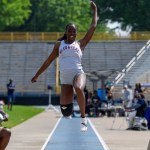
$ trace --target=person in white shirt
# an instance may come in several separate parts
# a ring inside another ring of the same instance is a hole
[[[133,103],[134,94],[132,88],[132,86],[130,85],[128,86],[129,96],[129,100],[127,106],[128,107],[132,107]]]
[[[84,89],[86,81],[86,76],[82,68],[81,62],[82,54],[86,46],[89,42],[96,28],[97,24],[97,8],[95,3],[91,1],[90,4],[93,11],[93,15],[91,24],[87,32],[83,38],[78,41],[76,41],[77,32],[77,27],[75,24],[71,23],[66,26],[66,28],[64,36],[58,40],[54,46],[52,53],[49,56],[44,63],[31,80],[31,82],[36,82],[40,74],[44,72],[51,63],[59,56],[60,81],[61,79],[61,95],[60,99],[61,111],[63,115],[63,116],[67,117],[71,116],[73,108],[73,103],[72,105],[73,100],[74,90],[75,90],[81,114],[81,122],[82,128],[81,126],[81,131],[86,131],[87,129],[87,120],[85,116],[85,100]]]
[[[124,106],[128,107],[127,106],[130,99],[130,93],[128,89],[128,86],[126,85],[125,84],[122,91],[122,95],[121,98],[123,101]]]

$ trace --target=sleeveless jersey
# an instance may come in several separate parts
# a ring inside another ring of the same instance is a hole
[[[82,52],[80,47],[77,41],[75,41],[71,44],[66,44],[64,40],[62,41],[61,42],[59,49],[59,66],[60,72],[62,72],[69,69],[82,69],[81,60],[82,56]]]

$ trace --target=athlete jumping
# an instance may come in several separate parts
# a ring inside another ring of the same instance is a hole
[[[90,4],[93,11],[93,15],[91,24],[87,32],[83,38],[77,41],[76,39],[77,33],[77,28],[75,24],[71,23],[66,26],[65,32],[63,36],[59,39],[58,40],[54,46],[52,53],[49,56],[40,68],[32,79],[31,82],[36,82],[38,78],[48,67],[58,56],[59,58],[60,79],[61,83],[61,90],[60,103],[61,111],[64,117],[68,117],[71,116],[73,109],[73,103],[74,89],[76,94],[76,95],[81,114],[81,131],[86,131],[87,129],[87,120],[85,116],[85,99],[84,92],[83,92],[86,82],[86,76],[83,70],[81,62],[82,54],[86,46],[89,42],[90,41],[95,30],[97,25],[97,8],[95,3],[91,1]]]

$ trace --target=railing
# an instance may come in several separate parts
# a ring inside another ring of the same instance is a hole
[[[115,79],[114,83],[117,85],[122,79],[125,75],[135,64],[142,56],[144,53],[150,49],[150,40],[148,41],[147,42],[139,51],[135,56],[135,58],[134,56],[131,60],[125,67],[118,75]]]
[[[63,32],[0,32],[0,41],[15,41],[19,42],[24,41],[28,42],[29,41],[38,41],[42,42],[55,41],[63,35]],[[112,34],[100,32],[95,32],[92,38],[92,41],[110,40],[118,40],[122,39],[133,40],[149,40],[150,38],[150,33],[149,31],[147,32],[133,32],[128,36],[119,36]],[[77,39],[81,39],[86,34],[83,32],[79,33],[78,32]]]

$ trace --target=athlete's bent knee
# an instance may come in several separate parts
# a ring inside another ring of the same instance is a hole
[[[68,117],[72,114],[73,110],[73,104],[71,103],[72,104],[61,105],[61,111],[63,115],[63,116]]]

